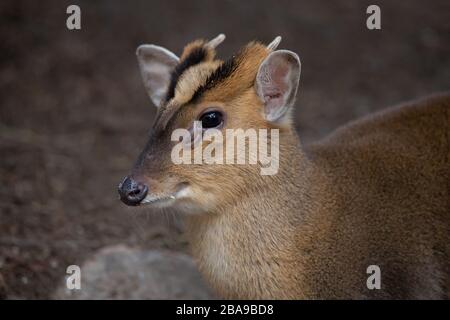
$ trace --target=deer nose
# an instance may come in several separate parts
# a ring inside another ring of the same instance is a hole
[[[135,206],[139,205],[146,196],[148,192],[148,187],[144,184],[136,181],[130,177],[126,177],[119,185],[118,190],[121,200],[127,205],[131,206]]]

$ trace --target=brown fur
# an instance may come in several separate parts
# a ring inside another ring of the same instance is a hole
[[[309,146],[302,146],[291,124],[275,125],[263,120],[262,105],[253,86],[258,67],[269,51],[259,44],[252,44],[245,49],[235,73],[203,95],[199,101],[185,104],[201,82],[222,63],[213,60],[190,68],[178,83],[175,96],[164,109],[167,127],[156,129],[134,170],[134,176],[147,182],[155,194],[173,192],[179,183],[190,183],[193,194],[174,205],[180,211],[186,211],[187,234],[200,269],[219,295],[225,298],[270,298],[287,299],[310,298],[450,298],[450,265],[449,158],[450,94],[444,94],[405,104],[348,124],[323,140]],[[280,170],[275,176],[261,176],[256,165],[174,165],[170,159],[170,134],[174,128],[187,128],[202,111],[211,106],[222,108],[227,114],[226,128],[280,128]],[[381,290],[368,290],[366,268],[373,264],[381,267]],[[174,108],[168,116],[167,108]]]

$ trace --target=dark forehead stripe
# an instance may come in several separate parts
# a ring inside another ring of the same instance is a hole
[[[174,97],[175,91],[176,86],[180,77],[183,73],[185,71],[192,66],[196,65],[200,63],[206,59],[207,55],[207,50],[202,47],[197,47],[192,50],[186,57],[186,58],[177,65],[171,75],[171,78],[166,98],[166,101],[168,101]]]
[[[211,89],[218,84],[233,74],[236,69],[238,65],[238,56],[234,56],[223,63],[210,75],[209,75],[204,84],[199,87],[192,96],[191,101],[197,100],[206,91]]]

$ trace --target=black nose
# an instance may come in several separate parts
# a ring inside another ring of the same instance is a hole
[[[140,183],[129,177],[127,177],[119,184],[118,191],[121,199],[126,205],[133,206],[139,205],[146,196],[148,191],[148,187],[144,184]]]

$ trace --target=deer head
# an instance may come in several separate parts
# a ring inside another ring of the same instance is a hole
[[[281,141],[284,134],[292,134],[290,115],[297,91],[300,74],[300,60],[294,52],[276,49],[282,38],[278,37],[268,46],[252,41],[226,62],[216,58],[215,49],[226,37],[222,34],[210,41],[198,40],[188,44],[179,57],[165,48],[154,45],[140,45],[137,50],[137,57],[144,85],[152,102],[157,108],[157,113],[148,142],[131,172],[118,187],[122,201],[129,205],[151,204],[160,207],[174,207],[189,212],[202,212],[214,210],[221,206],[235,202],[244,197],[258,184],[270,183],[269,178],[260,174],[260,164],[199,164],[181,165],[173,162],[173,150],[178,141],[173,141],[173,133],[178,129],[183,129],[187,132],[202,134],[206,129],[214,129],[225,136],[226,129],[279,129]],[[188,143],[184,143],[184,148],[204,150],[210,143],[202,140],[198,145],[191,136]],[[248,157],[254,156],[249,152]]]

